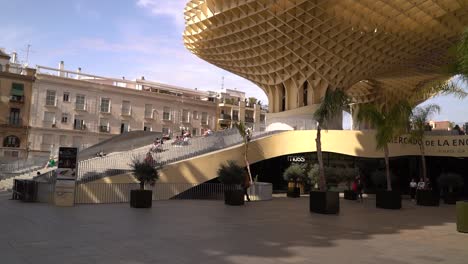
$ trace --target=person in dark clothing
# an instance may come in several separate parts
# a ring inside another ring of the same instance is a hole
[[[242,184],[242,189],[243,187],[244,194],[246,197],[248,202],[250,202],[251,201],[248,193],[248,189],[250,186],[251,185],[249,176],[246,174],[244,181]]]

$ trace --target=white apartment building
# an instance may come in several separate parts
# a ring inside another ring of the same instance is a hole
[[[60,146],[71,146],[83,149],[116,135],[130,131],[140,130],[161,132],[170,136],[174,135],[182,130],[191,132],[193,136],[201,135],[208,129],[214,130],[216,126],[216,100],[209,97],[207,92],[189,89],[148,81],[143,78],[134,81],[103,77],[81,73],[81,68],[76,72],[64,70],[63,61],[57,69],[41,66],[37,67],[36,79],[33,85],[29,140],[31,149],[36,153],[46,154],[50,153],[55,154]]]
[[[267,110],[254,98],[246,98],[245,92],[229,89],[224,90],[226,91],[218,92],[210,92],[210,95],[217,98],[219,102],[217,112],[217,129],[231,128],[237,122],[243,121],[246,126],[251,128],[255,131],[264,131],[265,129]]]

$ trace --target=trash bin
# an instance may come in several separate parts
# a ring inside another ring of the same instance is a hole
[[[23,188],[22,201],[27,202],[35,202],[37,199],[37,193],[38,189],[37,182],[33,180],[23,180]]]
[[[20,200],[22,199],[22,195],[24,191],[24,185],[23,181],[25,180],[18,179],[14,179],[14,182],[12,196],[12,200]]]

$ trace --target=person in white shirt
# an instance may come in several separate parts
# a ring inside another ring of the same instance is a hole
[[[409,185],[410,189],[410,195],[412,200],[416,199],[415,198],[416,191],[417,187],[417,184],[414,178],[413,177]]]
[[[420,180],[417,185],[417,189],[420,190],[424,190],[425,188],[425,183],[423,179],[421,177]]]

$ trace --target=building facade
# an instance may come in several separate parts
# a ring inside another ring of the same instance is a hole
[[[190,131],[194,136],[201,135],[208,129],[214,130],[216,126],[216,103],[214,98],[210,99],[207,92],[187,89],[148,81],[143,78],[133,81],[96,76],[82,73],[64,70],[62,62],[57,69],[41,66],[37,67],[36,81],[34,82],[32,99],[30,140],[32,149],[45,155],[55,154],[60,146],[72,146],[82,149],[114,136],[130,131],[143,130],[161,132],[170,137],[182,131]]]
[[[6,161],[21,158],[26,158],[29,154],[29,147],[28,143],[29,127],[28,128],[30,114],[32,87],[34,80],[34,76],[35,70],[22,66],[16,62],[16,54],[14,53],[10,56],[0,49],[0,140],[1,144],[0,149],[0,156],[2,161]]]
[[[236,122],[244,122],[246,126],[251,128],[255,131],[265,131],[266,117],[267,110],[254,98],[246,98],[245,93],[237,90],[226,89],[225,92],[216,93],[216,98],[218,99],[217,118],[217,129],[219,130],[233,127]]]

